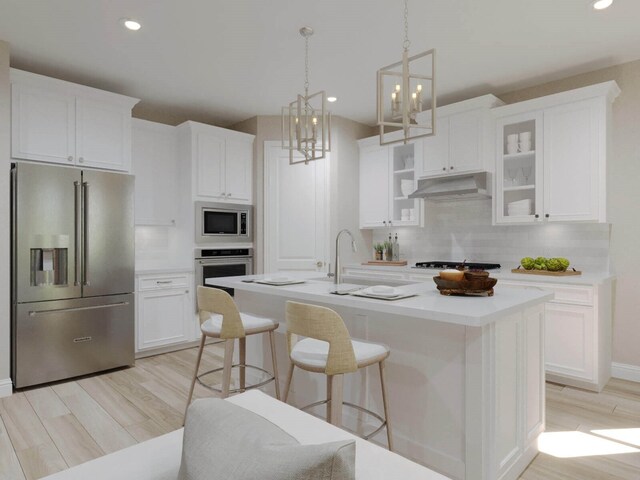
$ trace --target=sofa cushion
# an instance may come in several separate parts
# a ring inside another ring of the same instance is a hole
[[[313,445],[300,445],[298,441],[275,424],[248,410],[220,399],[202,399],[194,402],[188,410],[184,433],[182,459],[179,476],[179,480],[203,480],[222,479],[247,480],[355,480],[355,441],[349,440]]]

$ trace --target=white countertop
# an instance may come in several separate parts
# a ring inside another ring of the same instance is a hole
[[[187,273],[193,273],[194,269],[193,267],[166,267],[162,268],[143,268],[135,270],[135,275],[151,275],[164,274]]]
[[[441,295],[433,282],[421,282],[397,288],[403,291],[418,294],[414,297],[392,301],[365,298],[348,295],[338,295],[330,293],[335,287],[331,281],[327,281],[322,272],[287,272],[279,274],[306,280],[303,284],[276,286],[243,282],[243,280],[263,279],[272,275],[259,275],[228,277],[211,279],[206,283],[235,289],[239,291],[278,296],[293,300],[319,303],[353,308],[361,310],[387,313],[391,315],[404,316],[474,327],[481,327],[528,307],[543,303],[553,298],[553,294],[543,290],[534,288],[529,289],[513,288],[496,286],[494,297],[462,297]],[[342,284],[341,288],[358,287],[354,284]]]
[[[596,285],[611,281],[615,278],[614,274],[606,272],[584,272],[580,275],[572,276],[559,276],[543,275],[521,274],[511,272],[511,268],[517,268],[517,265],[513,266],[506,266],[497,270],[490,270],[490,276],[499,280],[527,282],[530,283],[550,283],[574,285]],[[440,270],[434,269],[413,268],[411,264],[405,266],[364,265],[360,264],[351,264],[344,267],[345,268],[362,269],[372,271],[417,275],[434,276],[439,274]]]

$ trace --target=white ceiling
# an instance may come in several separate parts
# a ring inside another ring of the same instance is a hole
[[[164,112],[168,118],[206,120],[225,126],[255,115],[279,114],[280,108],[302,90],[304,41],[298,34],[299,27],[310,24],[317,32],[311,39],[311,92],[322,89],[338,97],[332,112],[369,124],[375,123],[375,70],[400,59],[403,32],[402,0],[0,0],[0,38],[12,44],[12,66],[144,99],[141,105],[148,112]],[[589,0],[410,0],[410,30],[413,53],[436,47],[440,105],[479,94],[502,92],[640,58],[640,0],[618,0],[605,12],[592,11]],[[135,18],[144,25],[138,33],[123,29],[117,21],[123,17]]]

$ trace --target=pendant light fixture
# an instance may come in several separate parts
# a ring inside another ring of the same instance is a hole
[[[297,99],[282,108],[282,148],[289,150],[289,164],[306,163],[325,158],[331,147],[331,115],[327,108],[327,98],[325,90],[309,95],[309,39],[314,32],[311,27],[303,27],[298,31],[305,40],[305,72],[304,95],[297,94]],[[295,154],[296,151],[302,154],[302,158]]]
[[[401,142],[407,143],[415,139],[435,135],[436,127],[435,50],[429,50],[409,57],[410,42],[408,28],[408,0],[404,0],[404,36],[402,61],[381,68],[377,73],[377,107],[378,123],[380,134],[380,145],[385,145]],[[402,136],[393,132],[401,129]]]

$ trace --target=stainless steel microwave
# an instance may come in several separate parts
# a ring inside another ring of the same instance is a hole
[[[252,219],[253,207],[250,205],[223,203],[196,202],[196,219],[195,223],[196,227],[196,232],[195,239],[196,243],[251,243],[253,239],[252,230]]]

